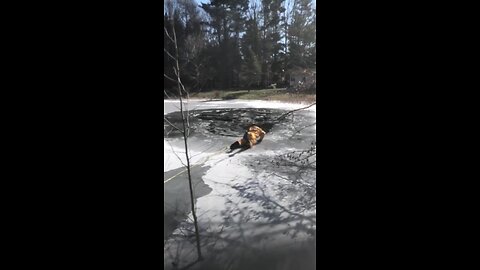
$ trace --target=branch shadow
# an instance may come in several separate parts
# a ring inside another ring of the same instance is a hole
[[[215,220],[198,218],[202,221],[200,228],[202,252],[207,255],[204,261],[192,265],[191,269],[207,269],[211,270],[246,269],[278,270],[282,269],[315,269],[316,229],[316,165],[306,162],[302,158],[313,153],[306,151],[302,154],[297,151],[287,157],[280,156],[269,162],[264,162],[266,156],[251,157],[245,162],[247,166],[255,167],[255,174],[245,181],[237,181],[233,184],[222,183],[231,193],[219,194],[225,203],[224,210],[219,212]],[[189,256],[193,262],[194,246],[194,231],[192,221],[186,220],[172,237],[178,241],[187,240],[182,243],[187,243],[190,247],[177,249],[175,264],[180,265],[188,265],[185,259]]]

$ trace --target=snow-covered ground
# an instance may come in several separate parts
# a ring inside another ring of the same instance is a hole
[[[217,138],[197,140],[193,138],[189,141],[191,164],[208,169],[201,177],[204,183],[211,188],[211,192],[197,199],[196,205],[198,221],[201,234],[202,252],[205,260],[193,265],[191,269],[315,269],[316,189],[316,173],[311,164],[305,167],[292,165],[288,162],[292,155],[304,156],[309,154],[300,152],[308,143],[304,140],[309,137],[311,142],[315,141],[316,126],[312,126],[301,131],[304,136],[301,143],[292,139],[285,143],[275,143],[285,133],[269,134],[262,143],[247,151],[231,156],[221,149],[233,142],[231,138]],[[190,212],[187,218],[177,226],[173,233],[164,240],[164,269],[173,269],[187,265],[196,259],[196,250],[193,232],[192,216]],[[228,108],[266,108],[290,110],[301,108],[307,105],[265,101],[246,101],[236,100],[207,102],[199,100],[190,101],[187,109]],[[185,161],[183,142],[179,137],[174,139],[164,139],[164,173],[180,168]],[[178,110],[178,101],[165,100],[165,114]],[[316,106],[313,106],[301,112],[315,118]],[[181,181],[186,178],[172,178],[167,181]],[[304,164],[312,160],[311,156]]]

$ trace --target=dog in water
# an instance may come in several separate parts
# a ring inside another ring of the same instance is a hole
[[[244,150],[248,149],[261,142],[265,136],[266,132],[259,127],[255,125],[251,125],[245,133],[242,139],[239,140],[234,143],[230,146],[230,150],[234,150],[240,148]]]

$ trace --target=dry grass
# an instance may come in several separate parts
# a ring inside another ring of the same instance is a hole
[[[270,96],[264,100],[272,100],[285,102],[296,103],[312,103],[316,101],[316,95],[306,94],[281,94],[277,95],[274,95]]]
[[[196,93],[190,95],[191,98],[212,99],[221,99],[225,100],[234,99],[257,100],[267,100],[287,102],[294,103],[312,103],[316,101],[316,95],[312,94],[298,94],[290,93],[282,89],[265,89],[261,90],[252,90],[249,92],[248,90],[232,91],[223,91],[217,90],[208,92]]]

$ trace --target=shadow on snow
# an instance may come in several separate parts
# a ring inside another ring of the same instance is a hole
[[[163,269],[207,269],[211,270],[244,269],[278,270],[283,269],[315,269],[316,201],[316,165],[313,161],[316,153],[316,146],[312,143],[311,148],[300,151],[294,151],[278,156],[267,162],[268,156],[257,156],[246,161],[246,166],[255,167],[256,175],[244,182],[237,181],[233,184],[225,184],[235,194],[221,194],[225,201],[225,210],[220,212],[221,217],[217,220],[204,220],[199,224],[200,228],[202,251],[206,259],[200,262],[195,261],[196,256],[194,231],[192,221],[188,220],[182,222],[175,233],[164,244],[164,255],[168,262]],[[275,177],[275,185],[270,184]],[[240,198],[237,202],[230,198]]]

